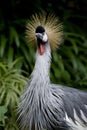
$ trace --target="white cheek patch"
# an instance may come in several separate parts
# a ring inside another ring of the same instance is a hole
[[[46,33],[44,33],[43,38],[43,42],[47,42],[48,41],[48,37]]]

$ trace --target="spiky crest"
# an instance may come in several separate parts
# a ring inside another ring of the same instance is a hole
[[[26,36],[28,41],[34,43],[36,42],[35,31],[36,27],[40,25],[44,27],[46,32],[48,36],[49,42],[52,50],[57,49],[60,44],[62,40],[62,34],[63,36],[62,29],[62,25],[59,21],[59,20],[54,14],[54,13],[47,15],[47,13],[43,12],[42,13],[33,15],[32,16],[28,22],[26,28],[27,28],[26,31]]]

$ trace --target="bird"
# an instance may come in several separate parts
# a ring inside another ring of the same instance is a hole
[[[21,94],[18,106],[18,116],[19,126],[21,130],[87,130],[87,93],[81,90],[75,89],[77,88],[72,88],[70,87],[52,83],[50,79],[50,73],[51,59],[52,61],[51,55],[52,51],[56,50],[59,47],[63,40],[63,26],[58,17],[53,13],[50,13],[42,12],[38,14],[33,14],[30,19],[27,23],[26,28],[26,37],[35,47],[36,45],[36,59],[34,68],[30,76],[29,81],[22,94]]]

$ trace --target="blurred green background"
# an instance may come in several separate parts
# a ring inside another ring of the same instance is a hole
[[[85,0],[31,0],[33,1],[27,0],[11,0],[7,1],[5,0],[1,0],[0,3],[0,130],[19,130],[16,122],[17,114],[16,110],[19,98],[20,95],[23,90],[24,87],[27,83],[29,76],[33,69],[35,61],[35,50],[33,49],[31,44],[27,43],[26,39],[25,38],[25,28],[26,22],[30,17],[33,13],[39,13],[42,9],[49,13],[53,11],[60,19],[60,20],[63,24],[64,31],[64,42],[61,46],[57,51],[52,53],[52,61],[51,72],[50,76],[53,83],[63,84],[68,86],[73,87],[87,91],[87,1]]]

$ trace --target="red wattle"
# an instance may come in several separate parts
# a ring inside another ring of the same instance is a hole
[[[40,55],[43,55],[45,50],[44,47],[43,43],[42,45],[41,43],[40,46],[39,51]]]

